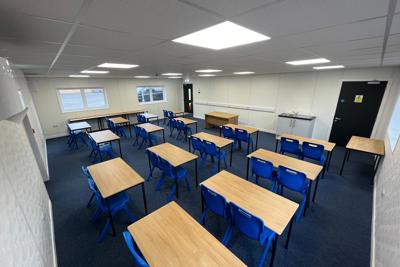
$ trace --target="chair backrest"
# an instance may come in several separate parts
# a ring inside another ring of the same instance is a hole
[[[160,169],[161,165],[160,162],[160,158],[154,153],[148,150],[149,155],[151,164],[154,167],[159,167]]]
[[[183,122],[180,120],[176,120],[177,124],[177,128],[181,130],[184,130],[185,126]]]
[[[316,144],[308,142],[303,142],[302,147],[303,156],[309,158],[320,161],[323,156],[324,152],[324,146],[319,144]]]
[[[205,151],[204,150],[203,142],[198,138],[193,136],[191,137],[192,145],[193,149],[201,152]]]
[[[258,176],[269,179],[272,179],[272,176],[274,168],[272,163],[268,161],[267,161],[254,157],[251,158],[252,166],[252,173]]]
[[[90,191],[94,193],[96,202],[99,208],[103,210],[106,210],[106,206],[105,202],[97,188],[97,187],[93,179],[92,178],[88,178],[88,186],[90,190]]]
[[[306,175],[303,173],[283,166],[279,166],[278,169],[278,179],[279,183],[288,188],[294,191],[301,192],[305,192],[305,189],[306,191],[308,185]]]
[[[231,210],[232,222],[235,227],[248,237],[252,239],[260,241],[262,234],[264,230],[264,222],[259,218],[240,207],[235,204],[236,203],[231,202],[230,204]]]
[[[177,128],[177,120],[172,118],[170,121],[170,127],[175,128]]]
[[[241,141],[245,141],[247,142],[249,138],[248,132],[246,130],[242,129],[235,129],[235,135],[237,139]]]
[[[89,142],[91,146],[91,147],[93,150],[97,150],[98,148],[97,144],[96,143],[93,139],[89,134],[87,134]]]
[[[174,113],[172,111],[168,111],[168,117],[169,119],[173,119],[174,117]]]
[[[125,242],[132,255],[134,259],[134,263],[136,267],[147,267],[149,266],[143,258],[136,252],[133,239],[129,232],[128,231],[124,231],[123,234]]]
[[[201,193],[203,197],[203,200],[208,208],[210,210],[214,213],[221,216],[225,218],[229,218],[230,217],[230,213],[229,206],[225,198],[221,195],[202,185],[201,186]]]
[[[232,128],[228,126],[222,126],[222,132],[224,137],[227,138],[234,138],[234,133]]]
[[[290,153],[297,154],[299,150],[299,141],[295,139],[285,138],[287,137],[281,137],[281,150],[282,152],[286,152]]]
[[[204,151],[205,153],[213,156],[217,156],[218,154],[217,149],[215,143],[205,140],[203,140]]]

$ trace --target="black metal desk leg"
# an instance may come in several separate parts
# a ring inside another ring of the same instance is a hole
[[[132,135],[130,123],[127,123],[127,125],[129,129],[130,137],[132,137]]]
[[[308,193],[307,191],[306,207],[304,209],[303,216],[307,215],[306,214],[307,207],[308,208],[310,207],[311,193],[312,184],[312,180],[310,180],[309,184]]]
[[[380,161],[382,156],[378,155],[378,157],[376,161],[374,161],[374,168],[370,183],[371,185],[373,184],[376,173],[379,166]]]
[[[234,143],[231,144],[230,157],[230,168],[232,166],[232,162],[233,152],[233,145]]]
[[[193,160],[195,161],[195,174],[196,188],[198,187],[198,169],[197,164],[198,166],[197,161],[197,159]]]
[[[204,199],[202,193],[203,192],[199,192],[201,193],[201,211],[203,215],[203,213],[205,208],[204,205]],[[205,223],[205,217],[201,223],[203,226]]]
[[[142,190],[143,196],[144,206],[146,216],[148,214],[147,203],[146,199],[145,190],[144,181],[142,184]]]
[[[251,158],[247,157],[247,161],[246,174],[246,180],[249,180],[249,165],[250,159]]]
[[[288,249],[289,242],[290,240],[291,234],[293,223],[294,217],[292,217],[290,221],[289,229],[288,232],[285,244],[285,249]]]
[[[108,210],[109,220],[110,218],[110,223],[112,228],[112,232],[113,236],[116,236],[116,233],[113,220],[112,215],[112,214],[109,203],[108,199],[106,199],[107,206]]]
[[[349,150],[347,149],[346,148],[345,153],[342,164],[340,171],[340,176],[341,176],[343,171],[347,156]]]
[[[315,200],[316,194],[319,182],[319,181],[321,174],[317,177],[316,183],[314,189],[312,201],[314,204]]]
[[[278,235],[276,235],[273,242],[272,251],[270,266],[271,267],[273,266],[274,261],[277,247]]]
[[[223,135],[222,134],[222,127],[220,125],[219,130],[219,136]]]
[[[255,150],[257,150],[258,146],[259,132],[257,129],[256,136],[256,143]]]
[[[163,138],[164,144],[165,142],[165,134],[164,129],[162,130]]]
[[[123,158],[121,147],[121,143],[120,139],[118,139],[119,149],[121,158]]]
[[[221,161],[221,148],[219,148],[218,151],[218,173],[220,171]]]
[[[150,151],[147,151],[148,157],[148,163],[150,174],[151,172],[151,164],[150,155]]]
[[[349,161],[350,156],[351,152],[351,150],[348,150],[347,158],[346,161]]]
[[[331,161],[332,153],[334,151],[329,151],[328,154],[328,162],[326,171],[329,171],[329,169]]]
[[[196,129],[196,134],[198,131],[198,127],[197,122],[195,123]]]
[[[278,148],[278,144],[279,140],[277,138],[276,141],[275,152],[277,152]]]
[[[188,143],[188,151],[191,152],[191,139],[189,136]]]

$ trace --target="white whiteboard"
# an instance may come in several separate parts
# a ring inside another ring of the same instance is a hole
[[[388,134],[390,145],[392,152],[394,151],[400,135],[400,96],[399,96],[392,114],[390,122],[388,128]]]

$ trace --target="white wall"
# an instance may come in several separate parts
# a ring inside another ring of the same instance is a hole
[[[385,144],[386,148],[384,160],[375,178],[374,194],[372,240],[372,250],[371,265],[374,266],[396,267],[400,265],[400,187],[400,142],[398,142],[394,152],[391,151],[388,139],[386,135]],[[391,112],[394,106],[396,100],[400,95],[400,86],[391,92],[386,109],[389,111],[385,114],[386,129],[391,116]]]
[[[326,71],[257,75],[237,77],[197,78],[193,80],[194,100],[194,117],[204,118],[204,114],[211,111],[224,111],[239,114],[239,122],[245,124],[252,125],[269,132],[275,132],[277,115],[283,112],[296,112],[317,116],[313,137],[328,140],[341,87],[342,81],[366,81],[375,79],[389,81],[381,107],[385,105],[388,93],[399,84],[400,68],[380,68],[350,69]],[[272,111],[251,111],[244,109],[204,105],[210,102],[214,103],[231,104],[242,106],[256,106]],[[384,137],[384,128],[378,126],[381,122],[382,112],[381,110],[372,135],[378,137]]]
[[[90,78],[86,79],[68,78],[30,78],[28,81],[43,129],[44,134],[46,138],[62,136],[66,134],[66,129],[65,124],[68,119],[82,116],[140,109],[145,109],[152,113],[158,114],[162,119],[162,109],[178,109],[181,107],[182,95],[182,81],[179,79],[110,79],[102,78],[94,79]],[[82,88],[84,87],[104,87],[106,91],[109,107],[108,109],[90,111],[61,113],[57,92],[57,88]],[[137,98],[136,87],[141,85],[162,85],[166,88],[167,98],[167,103],[139,105]]]

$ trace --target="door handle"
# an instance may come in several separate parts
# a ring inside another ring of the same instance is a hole
[[[337,122],[343,120],[341,118],[337,117],[335,117],[334,120],[334,122]]]

